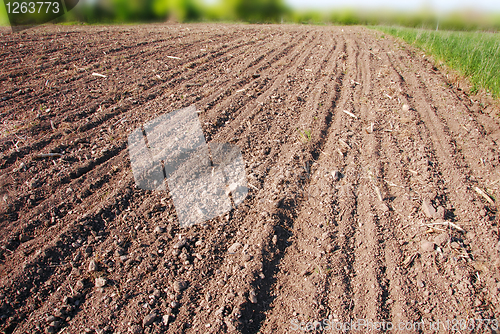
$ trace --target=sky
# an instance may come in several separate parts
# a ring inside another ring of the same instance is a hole
[[[424,7],[439,11],[450,11],[462,9],[474,9],[478,11],[495,11],[500,12],[500,0],[412,0],[284,0],[290,7],[298,9],[323,9],[349,7],[354,8],[373,9],[388,8],[396,10],[417,10]]]

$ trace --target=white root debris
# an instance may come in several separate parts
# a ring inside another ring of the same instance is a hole
[[[340,139],[339,138],[339,142],[344,146],[349,149],[351,148],[344,140]]]
[[[451,222],[445,221],[441,222],[437,222],[431,223],[421,224],[421,226],[432,227],[436,225],[440,225],[447,226],[451,227],[461,232],[466,232],[461,227]]]
[[[258,192],[259,189],[253,185],[249,183],[246,184],[255,190],[257,190]]]
[[[167,56],[167,58],[172,59],[176,59],[180,60],[181,58],[173,56]]]
[[[382,203],[383,199],[383,198],[380,190],[378,186],[374,186],[375,192],[378,198]]]
[[[343,112],[352,117],[356,119],[358,119],[358,117],[354,114],[346,110],[343,110]]]
[[[98,73],[94,72],[93,74],[92,72],[92,76],[103,77],[101,78],[105,78],[108,76]]]
[[[475,191],[491,204],[494,204],[494,202],[492,198],[484,191],[478,187],[476,185],[475,190]]]

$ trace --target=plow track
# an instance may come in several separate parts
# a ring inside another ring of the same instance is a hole
[[[0,136],[0,331],[7,333],[224,333],[286,333],[305,330],[321,332],[326,324],[343,324],[358,320],[394,323],[393,332],[435,332],[429,324],[441,321],[441,330],[452,331],[458,320],[500,319],[500,243],[496,204],[500,177],[499,128],[498,119],[477,109],[477,104],[456,88],[420,53],[374,31],[361,28],[294,26],[191,25],[99,26],[46,26],[16,34],[1,30],[0,115],[3,124]],[[161,114],[195,104],[207,142],[229,142],[241,148],[250,192],[244,202],[226,214],[182,230],[170,194],[136,188],[127,148],[127,138],[131,131]],[[465,332],[494,333],[495,326],[475,321]],[[98,276],[107,279],[103,288],[94,286]],[[184,290],[175,287],[178,280],[188,282]],[[54,158],[39,157],[48,153],[62,154]],[[144,317],[155,313],[151,324]],[[410,326],[400,331],[398,324]]]

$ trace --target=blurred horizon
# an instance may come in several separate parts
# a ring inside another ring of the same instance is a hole
[[[409,0],[405,1],[395,0],[379,0],[375,1],[363,0],[338,0],[334,1],[328,0],[285,0],[285,3],[296,10],[335,10],[348,8],[352,9],[387,10],[409,11],[420,10],[427,10],[442,13],[466,10],[471,10],[479,12],[488,12],[493,11],[500,12],[500,1],[496,2],[488,0],[443,0],[439,1],[433,0]],[[204,0],[213,3],[217,1]]]
[[[475,31],[473,30],[500,31],[500,1],[496,2],[485,0],[444,0],[440,1],[434,0],[381,0],[375,1],[361,0],[192,0],[80,0],[76,8],[54,22],[116,23],[163,22],[167,21],[182,22],[229,22],[274,23],[323,24],[348,25],[392,25],[416,28]],[[0,24],[9,25],[5,6],[0,6]],[[18,0],[28,2],[33,0]]]

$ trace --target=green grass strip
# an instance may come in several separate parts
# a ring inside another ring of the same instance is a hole
[[[402,39],[406,42],[422,49],[434,56],[436,60],[441,61],[451,68],[457,71],[469,79],[472,85],[473,93],[480,88],[484,89],[495,97],[500,97],[500,33],[476,32],[435,31],[419,29],[395,27],[373,27],[373,28]]]

